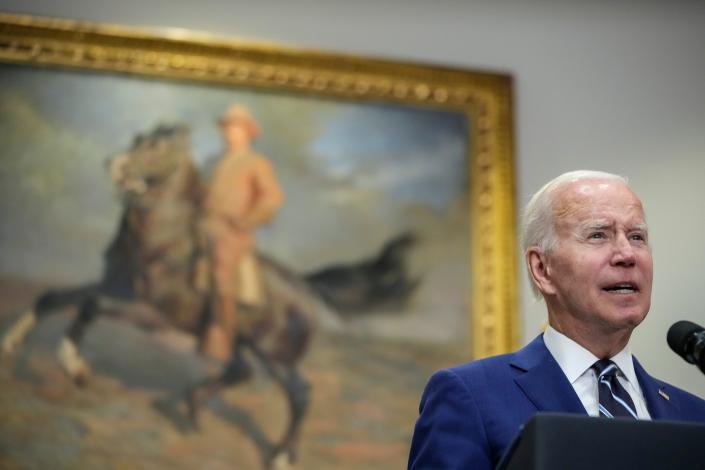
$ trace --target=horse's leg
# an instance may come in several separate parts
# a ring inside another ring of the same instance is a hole
[[[2,339],[0,346],[0,353],[4,356],[9,356],[15,353],[23,343],[27,335],[39,322],[50,314],[58,312],[62,308],[79,303],[97,289],[98,284],[92,284],[87,286],[59,291],[50,291],[43,294],[35,301],[33,308],[23,313],[10,327]]]
[[[252,370],[250,364],[246,361],[242,350],[244,342],[239,340],[235,344],[234,354],[232,358],[219,375],[206,378],[188,390],[186,399],[190,419],[192,424],[195,428],[199,428],[199,412],[201,407],[211,398],[225,388],[232,386],[249,379],[252,374]]]
[[[91,296],[82,303],[80,307],[79,312],[74,321],[69,327],[66,334],[61,340],[57,353],[60,364],[65,371],[74,382],[81,385],[85,382],[90,374],[90,367],[86,361],[80,355],[79,350],[79,346],[85,334],[87,329],[101,311],[100,300],[98,296]]]
[[[296,368],[292,366],[284,373],[280,383],[286,393],[288,400],[290,416],[289,424],[286,432],[277,447],[280,450],[275,454],[273,463],[275,468],[278,468],[278,464],[277,459],[288,459],[284,464],[292,464],[296,462],[297,458],[297,449],[302,421],[308,409],[310,402],[310,385],[306,379],[300,374]]]
[[[294,364],[277,364],[259,348],[253,345],[252,349],[267,371],[282,387],[286,394],[288,402],[290,418],[286,432],[278,444],[274,446],[274,451],[270,457],[268,464],[268,468],[281,469],[287,468],[297,460],[296,450],[298,443],[302,421],[310,403],[310,383],[299,373]]]

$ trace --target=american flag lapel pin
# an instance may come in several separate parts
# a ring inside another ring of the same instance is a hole
[[[670,400],[670,398],[668,394],[663,391],[664,390],[659,389],[658,392],[664,399],[669,400]]]

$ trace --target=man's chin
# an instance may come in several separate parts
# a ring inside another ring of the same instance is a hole
[[[629,329],[631,330],[637,327],[646,317],[648,310],[631,308],[632,309],[619,309],[618,311],[610,312],[606,317],[608,323],[616,330],[624,330]]]

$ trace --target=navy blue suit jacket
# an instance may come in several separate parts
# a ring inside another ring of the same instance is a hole
[[[483,359],[440,371],[432,376],[421,399],[420,410],[412,441],[409,462],[409,469],[467,469],[486,470],[493,469],[522,426],[537,412],[561,412],[587,414],[572,386],[545,345],[541,334],[525,347],[517,352]],[[634,367],[652,419],[705,422],[705,400],[649,376],[634,358]]]

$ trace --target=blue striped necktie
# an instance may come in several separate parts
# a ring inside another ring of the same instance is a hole
[[[608,359],[603,359],[595,363],[592,367],[595,371],[597,375],[599,398],[599,408],[600,416],[611,418],[621,417],[637,419],[636,409],[632,400],[628,393],[619,382],[617,378],[617,373],[619,370],[615,363]]]

